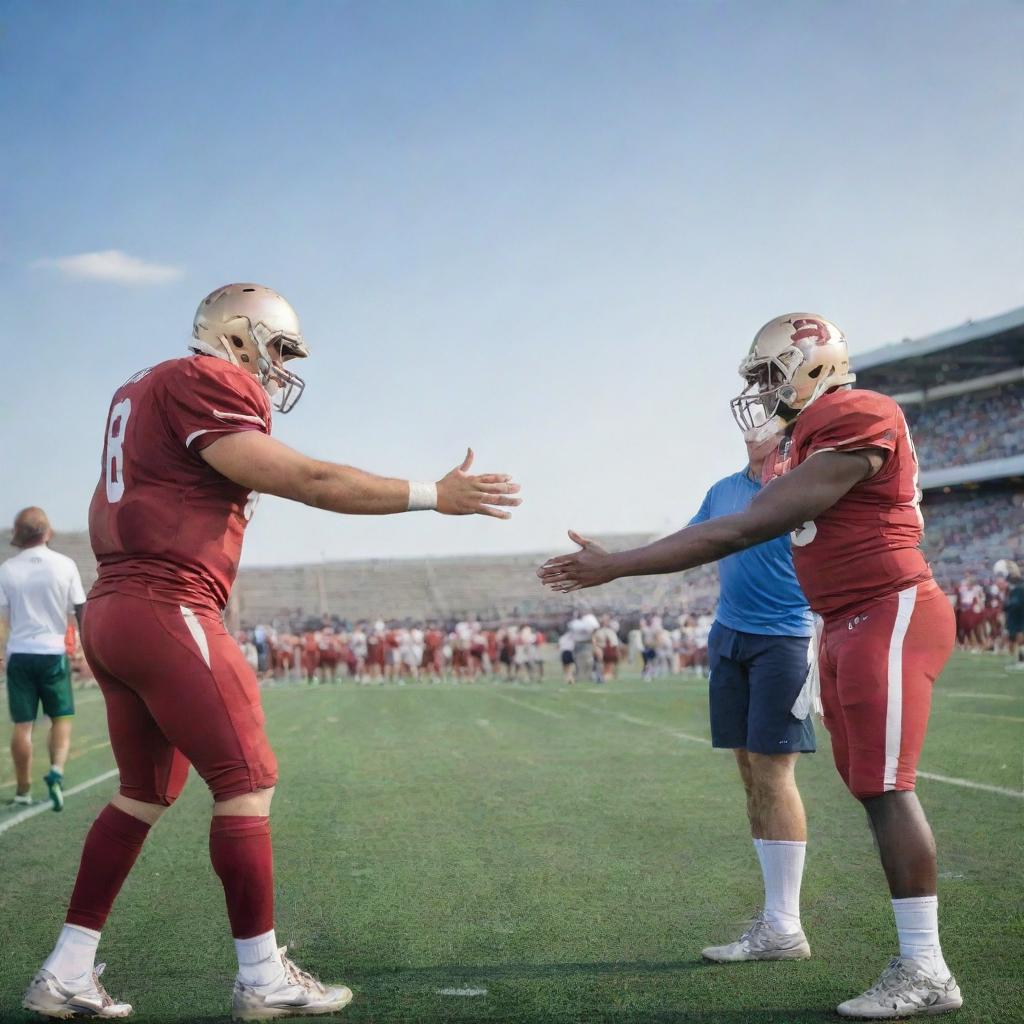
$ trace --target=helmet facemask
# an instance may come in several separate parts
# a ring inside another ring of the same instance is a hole
[[[757,332],[748,354],[738,369],[746,384],[745,390],[730,404],[734,417],[749,441],[754,431],[766,436],[782,430],[821,396],[831,390],[851,385],[857,378],[850,372],[846,338],[834,323],[812,313],[791,313],[771,320]]]
[[[261,323],[253,326],[250,331],[258,353],[256,361],[258,379],[270,397],[273,407],[283,414],[291,411],[300,399],[305,387],[304,379],[283,365],[289,359],[306,357],[308,351],[302,338],[281,332],[273,333]]]
[[[789,348],[776,356],[749,357],[739,369],[747,382],[746,387],[730,404],[734,418],[745,435],[766,435],[771,428],[778,433],[797,413],[791,404],[797,400],[797,390],[791,380],[804,357],[797,348]]]
[[[284,298],[267,287],[239,283],[225,286],[211,293],[201,302],[194,319],[193,334],[189,347],[194,351],[226,360],[254,375],[270,397],[272,405],[278,412],[287,413],[295,406],[304,391],[305,382],[299,375],[283,366],[288,360],[308,357],[309,349],[302,335],[298,317]]]

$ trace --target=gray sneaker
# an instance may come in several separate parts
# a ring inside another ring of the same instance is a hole
[[[250,986],[236,978],[233,993],[233,1016],[235,1020],[252,1021],[297,1016],[313,1016],[337,1012],[349,1004],[354,995],[346,986],[326,986],[311,974],[302,970],[285,955],[287,947],[280,949],[284,970],[279,980],[264,986]]]
[[[132,1012],[132,1005],[112,999],[98,979],[107,965],[102,963],[97,965],[84,986],[72,989],[58,979],[49,971],[42,969],[35,975],[23,998],[22,1007],[45,1017],[60,1019],[70,1019],[75,1017],[112,1019],[128,1017]]]
[[[897,957],[890,961],[877,982],[862,995],[838,1005],[837,1011],[841,1016],[868,1019],[883,1019],[921,1015],[935,1015],[959,1009],[962,1005],[962,996],[956,981],[952,976],[944,982],[927,975],[914,961]]]
[[[790,934],[784,934],[777,931],[768,923],[762,912],[755,917],[745,932],[735,941],[725,945],[708,947],[702,950],[702,955],[705,959],[718,962],[731,962],[769,960],[802,960],[810,958],[812,952],[803,930]]]

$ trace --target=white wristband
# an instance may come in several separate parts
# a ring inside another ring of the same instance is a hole
[[[429,482],[419,482],[409,481],[409,490],[408,511],[435,510],[437,506],[437,487],[435,483]]]

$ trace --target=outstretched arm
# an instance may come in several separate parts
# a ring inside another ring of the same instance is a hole
[[[553,590],[564,592],[600,585],[616,578],[677,572],[705,564],[797,529],[832,506],[858,483],[876,473],[885,456],[874,449],[848,453],[826,452],[817,454],[761,491],[745,511],[694,525],[644,547],[611,554],[570,531],[570,538],[581,545],[580,553],[550,559],[538,569],[538,577]]]
[[[201,457],[215,470],[239,485],[266,494],[271,494],[337,513],[375,515],[398,513],[410,510],[410,481],[378,476],[353,467],[313,459],[258,431],[245,431],[224,435],[202,450]],[[521,488],[506,474],[469,475],[474,453],[470,449],[463,462],[436,483],[436,510],[444,514],[455,515],[479,514],[506,519],[511,515],[504,507],[518,507],[521,499],[515,496]],[[413,493],[413,507],[431,507],[429,497]]]

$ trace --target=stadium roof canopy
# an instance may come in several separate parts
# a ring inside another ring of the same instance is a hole
[[[923,491],[996,481],[1014,483],[1024,480],[1024,455],[986,460],[965,465],[927,470],[920,473],[920,486]]]
[[[931,389],[944,383],[998,374],[1024,367],[1024,306],[1004,314],[977,322],[969,321],[963,325],[914,340],[907,339],[854,357],[852,361],[860,386],[890,394]]]

